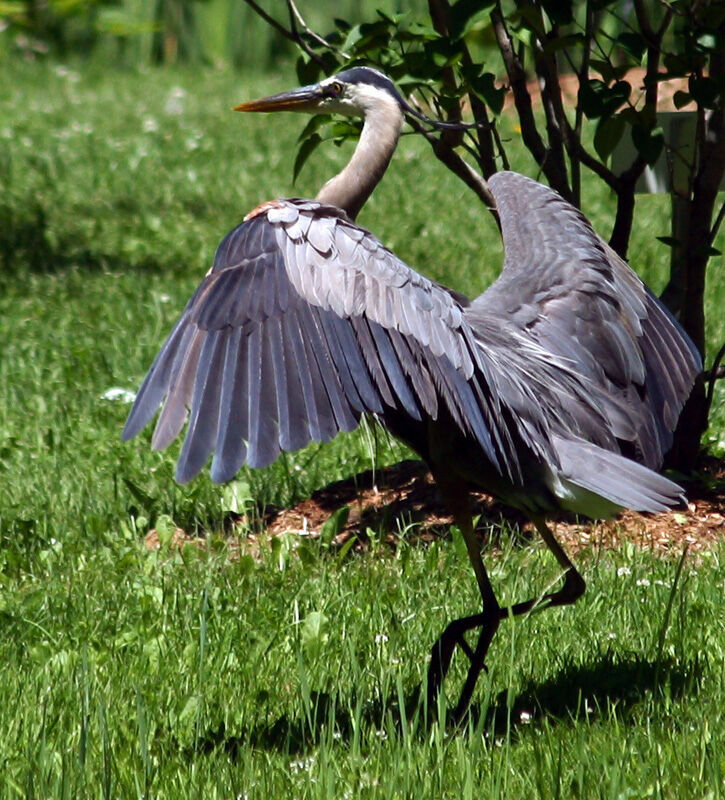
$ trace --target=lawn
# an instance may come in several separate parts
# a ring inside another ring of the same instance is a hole
[[[168,330],[207,267],[220,238],[261,200],[292,194],[310,196],[350,152],[330,145],[316,152],[293,188],[290,175],[302,118],[234,115],[229,109],[241,100],[294,85],[292,67],[262,78],[218,72],[97,72],[30,64],[7,67],[0,91],[0,789],[0,797],[410,798],[719,798],[725,796],[725,548],[721,545],[689,556],[678,573],[681,548],[675,543],[670,557],[625,545],[612,551],[588,546],[576,558],[590,589],[576,606],[501,625],[469,724],[459,732],[422,724],[416,698],[431,644],[449,619],[477,610],[477,592],[459,535],[444,536],[423,545],[407,517],[395,521],[393,546],[383,530],[370,530],[367,547],[342,553],[324,540],[255,536],[252,549],[244,527],[229,533],[229,512],[290,505],[332,481],[399,461],[408,451],[368,428],[284,458],[266,471],[243,471],[236,482],[219,488],[204,475],[182,488],[172,478],[178,443],[162,454],[150,452],[148,432],[128,444],[118,438],[129,407],[121,391],[134,391]],[[490,218],[414,137],[405,137],[387,176],[359,219],[407,261],[440,281],[473,295],[492,281],[502,261],[497,231]],[[558,576],[550,555],[508,528],[483,520],[493,540],[485,561],[505,602],[536,594]],[[667,198],[642,197],[631,248],[632,262],[655,289],[663,288],[668,252],[654,237],[666,234]],[[707,305],[710,358],[725,336],[725,281],[713,279]],[[604,235],[610,224],[613,199],[593,182],[584,209]],[[175,525],[205,535],[205,546],[172,547],[167,540]],[[719,413],[708,440],[724,448],[723,390],[718,388]],[[150,528],[158,529],[163,547],[149,551],[143,541]],[[506,122],[503,132],[516,149],[516,128]],[[534,175],[521,153],[513,165]]]

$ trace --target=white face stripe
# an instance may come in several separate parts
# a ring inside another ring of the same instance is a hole
[[[320,102],[320,110],[349,115],[362,116],[376,108],[382,107],[387,108],[394,107],[399,108],[399,104],[396,98],[384,88],[363,82],[344,82],[335,75],[319,83],[321,87],[331,86],[337,83],[341,88],[341,93],[335,97],[322,98]]]

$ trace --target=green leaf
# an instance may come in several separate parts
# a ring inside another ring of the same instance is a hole
[[[714,32],[706,32],[697,37],[697,44],[700,49],[706,51],[716,51],[718,43],[717,38]]]
[[[305,618],[302,623],[300,636],[302,645],[308,655],[314,655],[320,652],[327,642],[329,637],[327,632],[328,626],[328,619],[324,613],[320,611],[311,611]]]
[[[200,699],[198,695],[191,695],[188,699],[184,707],[179,715],[177,724],[183,727],[190,727],[196,719],[198,715],[200,706]]]
[[[311,117],[298,137],[298,143],[302,142],[331,122],[333,118],[331,114],[317,114]]]
[[[594,59],[590,59],[590,68],[600,73],[607,84],[619,80],[626,75],[630,68],[628,64],[620,65],[614,65],[610,62],[606,60]]]
[[[676,109],[680,109],[692,102],[692,96],[687,92],[681,90],[677,90],[673,96],[673,102]]]
[[[293,168],[293,183],[294,183],[307,160],[312,153],[318,146],[322,140],[319,134],[315,133],[301,143],[298,149]]]
[[[547,40],[542,51],[548,54],[562,50],[581,47],[585,40],[583,34],[579,33],[575,33],[557,37]]]
[[[302,85],[307,85],[318,82],[323,74],[318,62],[310,58],[306,55],[302,55],[297,59],[296,66],[296,70],[298,82]]]
[[[594,136],[594,146],[597,153],[604,163],[612,153],[621,139],[625,129],[625,122],[621,115],[615,115],[601,119],[597,126]]]
[[[627,99],[631,91],[631,85],[625,81],[617,81],[612,87],[597,79],[590,79],[580,85],[579,94],[579,101],[585,115],[591,119],[612,115]]]
[[[570,24],[573,20],[573,5],[572,0],[541,0],[541,4],[550,20],[555,23],[561,25]]]
[[[720,94],[720,88],[716,79],[709,77],[690,77],[688,88],[693,99],[701,106],[705,108],[712,109],[717,107]]]
[[[644,157],[648,165],[652,165],[656,162],[660,155],[664,146],[664,133],[661,127],[657,127],[649,129],[643,127],[635,126],[632,129],[632,140],[639,154]]]
[[[407,54],[404,63],[404,71],[400,72],[396,75],[396,81],[401,90],[411,91],[419,86],[422,81],[430,81],[437,80],[440,74],[440,69],[433,61],[426,51],[425,52],[425,44],[423,52],[412,52]]]
[[[474,27],[488,18],[490,11],[496,4],[491,0],[457,0],[450,6],[449,27],[449,35],[451,39],[458,40],[462,38]]]
[[[495,82],[496,76],[490,72],[486,72],[479,76],[468,80],[469,89],[483,100],[493,113],[497,115],[502,111],[507,89],[504,87],[496,87]]]
[[[131,494],[136,501],[142,508],[148,512],[154,508],[156,504],[156,500],[146,493],[129,479],[124,477],[123,479],[124,483]]]
[[[620,47],[632,56],[636,63],[640,64],[647,49],[647,43],[645,38],[642,34],[634,32],[622,32],[617,37],[615,41]]]
[[[427,42],[424,46],[424,51],[426,55],[436,67],[441,68],[457,63],[461,57],[461,47],[445,37],[434,41]]]
[[[168,515],[163,514],[158,517],[155,525],[158,538],[162,548],[168,548],[172,540],[176,527],[176,526],[172,518]]]
[[[362,129],[362,122],[358,120],[340,119],[333,122],[330,127],[331,136],[338,144],[350,138],[358,138]]]
[[[320,531],[320,543],[327,547],[332,541],[345,527],[349,518],[350,508],[347,504],[335,510],[322,525]]]
[[[357,535],[352,535],[343,545],[340,549],[335,560],[339,563],[344,560],[348,553],[356,543],[358,539]]]
[[[393,26],[388,22],[384,20],[371,23],[364,23],[359,26],[359,36],[357,41],[351,51],[357,56],[362,56],[367,54],[376,48],[385,48],[388,44],[394,31]]]
[[[348,51],[352,50],[362,37],[361,27],[359,24],[354,26],[350,29],[342,46],[342,51]]]
[[[680,244],[679,240],[673,237],[667,236],[659,236],[655,238],[662,243],[669,247],[675,247]]]
[[[221,508],[223,513],[243,514],[250,510],[254,503],[254,494],[248,481],[241,479],[237,479],[229,482],[222,487],[221,496]]]

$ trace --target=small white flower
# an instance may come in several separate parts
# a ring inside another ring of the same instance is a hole
[[[126,403],[133,403],[137,394],[129,390],[119,387],[112,387],[107,390],[101,395],[101,399],[111,401],[120,401]]]
[[[617,575],[620,576],[631,575],[631,569],[628,567],[621,567],[617,569]]]
[[[520,713],[519,720],[521,724],[529,724],[533,718],[533,712],[526,710],[522,710]]]
[[[636,585],[639,586],[647,587],[651,585],[649,579],[645,578],[641,578],[636,581]]]
[[[184,100],[187,93],[180,87],[175,87],[171,92],[165,103],[165,110],[168,115],[179,116],[184,113]]]
[[[385,643],[390,640],[389,639],[387,635],[383,633],[376,634],[374,643],[379,644]]]
[[[617,634],[613,632],[610,632],[607,637],[608,639],[612,640],[616,638],[617,638]]]
[[[148,133],[153,133],[159,131],[159,124],[157,120],[152,117],[148,116],[144,118],[142,124],[142,128],[143,132]]]
[[[300,771],[308,772],[316,761],[313,755],[305,759],[301,759],[290,762],[290,768],[293,773],[296,773]]]

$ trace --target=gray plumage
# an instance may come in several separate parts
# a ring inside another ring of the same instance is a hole
[[[325,110],[363,114],[365,121],[360,142],[347,168],[322,188],[318,200],[276,200],[258,207],[220,243],[211,269],[188,304],[142,384],[122,435],[125,440],[137,434],[162,406],[151,443],[164,449],[189,421],[176,472],[180,482],[194,478],[212,455],[211,476],[216,481],[230,480],[242,466],[264,467],[281,454],[356,428],[363,414],[371,415],[425,458],[464,535],[484,603],[484,613],[451,623],[433,649],[429,678],[429,702],[434,702],[457,643],[472,661],[456,714],[464,713],[497,623],[508,614],[573,602],[584,589],[583,581],[542,520],[560,507],[595,517],[626,507],[655,513],[683,501],[682,488],[655,472],[672,441],[672,431],[701,366],[697,351],[677,323],[629,267],[594,232],[585,218],[552,190],[513,172],[498,173],[489,181],[500,215],[506,257],[501,277],[473,302],[414,272],[353,219],[388,164],[408,107],[385,75],[359,67],[316,85],[242,105],[241,110]],[[566,573],[562,590],[501,610],[490,585],[474,536],[467,499],[470,486],[489,492],[528,513]],[[476,651],[463,642],[464,633],[480,628]]]

